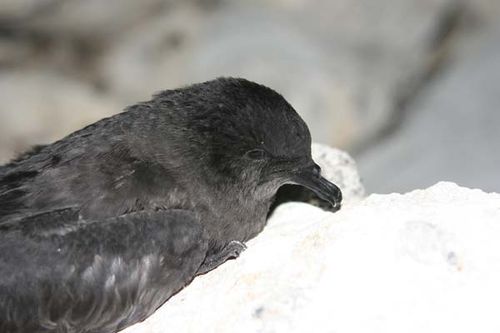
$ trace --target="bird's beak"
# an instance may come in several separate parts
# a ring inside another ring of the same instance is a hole
[[[293,183],[303,186],[311,190],[319,197],[324,200],[329,202],[333,207],[334,211],[340,209],[342,199],[342,195],[341,191],[337,186],[321,176],[321,170],[319,166],[315,164],[311,165],[313,166],[303,169],[296,173],[292,179]]]

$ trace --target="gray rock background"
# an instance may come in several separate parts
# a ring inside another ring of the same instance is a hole
[[[220,76],[243,76],[270,86],[279,91],[290,101],[309,124],[315,141],[346,149],[357,159],[368,192],[388,192],[428,186],[438,179],[452,180],[467,186],[500,191],[500,179],[495,172],[500,166],[497,143],[500,138],[499,85],[500,0],[461,0],[237,0],[144,0],[0,0],[0,162],[4,162],[31,145],[50,142],[98,119],[121,111],[126,105],[149,98],[153,92]]]
[[[368,188],[375,189],[379,192],[389,192],[393,190],[407,191],[417,187],[428,186],[440,180],[452,180],[466,186],[497,192],[500,188],[500,28],[494,34],[480,41],[478,47],[466,55],[461,56],[439,77],[427,85],[409,108],[407,116],[393,133],[361,155],[358,162]]]

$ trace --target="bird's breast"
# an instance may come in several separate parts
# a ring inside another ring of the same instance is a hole
[[[233,209],[227,209],[206,215],[210,216],[205,226],[213,244],[217,244],[219,247],[223,247],[228,243],[235,240],[245,242],[259,234],[266,225],[266,217],[268,209],[268,205],[254,205],[250,206],[242,204],[238,206],[228,206]]]

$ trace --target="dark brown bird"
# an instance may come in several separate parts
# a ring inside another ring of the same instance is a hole
[[[150,101],[131,106],[124,112],[97,122],[47,146],[41,146],[0,168],[0,332],[115,332],[144,319],[197,275],[202,274],[235,257],[245,248],[244,242],[258,234],[266,225],[266,218],[277,191],[283,184],[297,184],[310,189],[337,209],[341,201],[341,191],[321,176],[319,167],[311,159],[311,139],[307,126],[282,96],[270,89],[243,79],[223,78],[179,89],[160,92]]]

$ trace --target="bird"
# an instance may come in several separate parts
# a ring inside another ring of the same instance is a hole
[[[341,207],[342,193],[338,187],[321,176],[321,169],[311,158],[311,135],[306,124],[285,98],[271,88],[240,78],[224,77],[157,93],[150,100],[127,107],[123,112],[96,122],[51,144],[38,146],[0,167],[0,331],[9,333],[26,332],[109,333],[118,331],[143,320],[199,275],[208,273],[229,259],[237,258],[246,248],[245,242],[262,232],[279,188],[286,185],[300,186],[310,190],[337,210]]]

